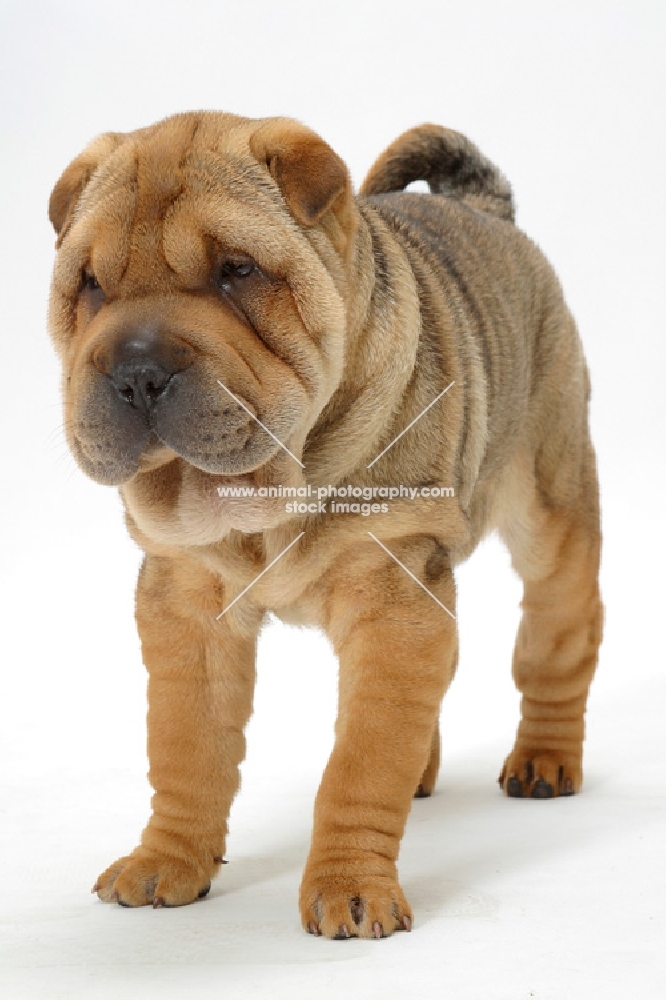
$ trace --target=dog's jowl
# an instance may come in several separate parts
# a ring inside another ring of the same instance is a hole
[[[153,811],[136,850],[112,864],[94,885],[99,898],[127,905],[176,906],[204,896],[224,857],[227,820],[245,750],[244,730],[252,708],[257,633],[267,612],[326,631],[340,660],[339,707],[335,744],[316,799],[312,840],[299,894],[303,928],[330,937],[380,937],[412,926],[412,912],[399,884],[395,864],[412,797],[432,793],[439,761],[438,712],[457,663],[454,569],[491,529],[501,533],[524,585],[523,615],[512,664],[523,707],[515,744],[501,768],[500,785],[506,795],[536,799],[570,795],[580,790],[585,705],[601,637],[602,611],[597,582],[600,548],[597,481],[588,428],[589,381],[579,338],[554,273],[537,248],[514,224],[511,189],[501,173],[462,135],[428,124],[398,138],[375,164],[357,196],[341,159],[315,133],[288,119],[251,120],[221,113],[182,114],[133,133],[101,135],[65,169],[51,196],[50,215],[58,236],[50,309],[50,330],[63,367],[65,426],[72,452],[86,475],[120,490],[129,532],[146,554],[137,585],[136,617],[149,684],[148,739]],[[429,194],[404,191],[417,178],[429,182]]]

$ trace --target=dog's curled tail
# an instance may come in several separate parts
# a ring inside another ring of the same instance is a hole
[[[361,195],[372,195],[400,191],[413,181],[426,180],[433,194],[441,194],[458,199],[471,206],[509,221],[514,222],[514,207],[511,186],[496,166],[485,157],[473,143],[460,133],[431,124],[424,124],[402,134],[381,154],[370,170],[360,190]]]

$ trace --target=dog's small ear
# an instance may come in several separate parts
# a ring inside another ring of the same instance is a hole
[[[313,226],[331,209],[342,209],[351,194],[351,186],[348,171],[343,161],[324,140],[311,130],[289,119],[272,119],[263,124],[250,138],[250,148],[256,159],[265,164],[281,192],[294,218],[304,226]]]
[[[124,135],[117,133],[106,133],[93,140],[85,150],[69,164],[57,182],[51,194],[49,202],[49,218],[57,234],[56,247],[60,245],[71,223],[76,206],[83,191],[98,167],[123,141]]]

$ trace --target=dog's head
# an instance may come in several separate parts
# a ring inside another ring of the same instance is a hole
[[[224,113],[182,114],[133,133],[100,135],[64,172],[51,195],[50,216],[58,235],[50,314],[51,333],[63,365],[66,434],[72,451],[82,470],[99,483],[119,485],[134,514],[151,499],[155,507],[177,486],[179,518],[194,517],[198,502],[223,482],[302,482],[301,454],[308,434],[341,379],[345,351],[346,281],[357,216],[347,169],[331,148],[314,133],[289,119],[248,120]],[[270,525],[258,522],[281,517],[246,505],[226,505],[226,524],[252,531]],[[190,541],[219,538],[220,525],[191,530]]]

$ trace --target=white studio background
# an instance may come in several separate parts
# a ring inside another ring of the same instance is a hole
[[[277,2],[118,0],[104,4],[72,0],[0,0],[2,384],[2,646],[0,991],[6,997],[108,997],[123,989],[132,997],[336,997],[348,992],[465,999],[621,997],[655,992],[664,975],[664,785],[666,685],[663,673],[665,259],[664,130],[666,8],[655,2],[493,0]],[[515,189],[519,222],[554,263],[583,335],[593,381],[592,423],[599,456],[606,539],[602,584],[607,606],[606,637],[589,707],[585,794],[575,799],[536,804],[502,799],[494,781],[514,735],[518,705],[509,672],[521,590],[499,545],[490,540],[459,573],[460,669],[443,709],[444,757],[436,796],[414,805],[401,856],[402,883],[416,911],[415,931],[381,942],[327,942],[309,938],[298,927],[297,887],[308,844],[312,800],[332,742],[337,668],[323,637],[271,622],[262,636],[256,704],[225,868],[205,903],[175,911],[129,910],[104,906],[87,893],[99,871],[135,844],[149,807],[144,744],[145,680],[133,618],[133,587],[141,555],[126,536],[116,492],[87,481],[67,452],[60,426],[59,371],[45,331],[45,316],[54,238],[46,218],[47,195],[63,168],[99,131],[135,129],[176,111],[222,108],[247,116],[290,115],[316,129],[347,161],[357,186],[378,153],[405,128],[429,120],[464,131],[507,174]]]

